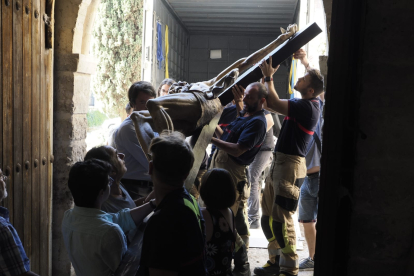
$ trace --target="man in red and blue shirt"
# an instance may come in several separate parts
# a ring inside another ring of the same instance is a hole
[[[275,155],[270,174],[267,180],[262,203],[262,228],[269,242],[269,256],[272,256],[267,264],[262,267],[257,267],[254,271],[256,275],[272,275],[280,272],[279,275],[288,276],[297,275],[299,271],[298,262],[298,256],[296,252],[296,236],[292,216],[296,211],[300,192],[300,188],[306,176],[307,171],[305,158],[307,146],[313,135],[320,115],[319,101],[315,98],[323,92],[323,78],[318,70],[312,69],[308,70],[304,77],[299,78],[294,88],[301,93],[302,99],[281,100],[274,87],[272,77],[279,67],[272,68],[272,56],[267,64],[264,59],[259,65],[265,78],[265,82],[268,92],[267,105],[268,109],[286,116],[275,148]]]

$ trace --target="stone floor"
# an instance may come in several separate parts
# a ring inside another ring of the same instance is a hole
[[[252,275],[254,275],[253,271],[255,267],[260,266],[266,263],[268,259],[267,249],[265,248],[250,248],[248,253],[251,270]],[[304,238],[300,239],[303,240],[303,249],[301,250],[297,250],[297,254],[299,255],[299,260],[303,259],[308,257],[308,251],[306,242]],[[298,276],[311,276],[313,275],[313,271],[300,271]],[[303,227],[300,225],[301,234],[303,234],[300,236],[304,237],[303,231]]]

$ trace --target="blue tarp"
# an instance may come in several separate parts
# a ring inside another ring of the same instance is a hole
[[[164,60],[163,51],[163,47],[162,30],[162,26],[160,22],[157,22],[157,54],[158,66],[160,70],[161,68]]]

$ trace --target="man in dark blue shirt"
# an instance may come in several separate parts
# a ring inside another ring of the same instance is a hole
[[[246,201],[250,193],[250,186],[247,179],[246,170],[247,166],[252,163],[264,140],[267,126],[266,120],[262,106],[267,96],[267,91],[263,84],[257,82],[249,85],[244,92],[243,102],[244,106],[237,119],[228,125],[223,130],[219,125],[216,129],[216,134],[217,138],[212,138],[212,142],[217,148],[212,159],[210,168],[222,168],[228,170],[232,176],[235,185],[239,194],[232,210],[236,217],[236,228],[239,235],[236,241],[236,248],[241,248],[242,251],[236,250],[234,275],[242,275],[250,270],[247,260],[247,255],[241,253],[248,245],[248,239],[249,233],[247,220],[242,209],[247,208]],[[232,93],[235,95],[243,95],[243,88],[236,86],[233,88],[240,93]],[[235,100],[240,102],[241,98]]]
[[[279,275],[288,276],[297,275],[299,271],[298,264],[298,256],[296,252],[296,236],[292,216],[296,210],[301,186],[306,175],[306,163],[305,158],[307,146],[315,130],[320,115],[319,102],[316,97],[323,92],[323,78],[318,70],[312,69],[308,70],[304,77],[299,78],[294,88],[301,93],[302,99],[281,100],[275,90],[272,77],[279,67],[272,68],[272,56],[267,64],[264,59],[259,65],[265,78],[265,83],[269,93],[267,100],[267,107],[271,110],[286,116],[275,148],[275,156],[270,174],[267,180],[263,197],[262,206],[263,215],[262,220],[262,228],[269,242],[269,256],[275,253],[279,255],[262,267],[255,268],[254,273],[259,276],[266,275],[273,275],[280,272]]]

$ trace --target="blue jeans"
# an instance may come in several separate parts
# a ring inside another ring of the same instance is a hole
[[[303,184],[300,189],[299,208],[299,213],[298,218],[299,222],[303,223],[316,222],[317,218],[318,204],[319,180],[319,173],[315,173],[310,175],[306,177]]]
[[[249,223],[260,219],[259,210],[260,206],[261,176],[266,167],[271,164],[273,155],[272,151],[259,151],[255,157],[254,161],[250,164],[248,169],[249,173],[249,180],[251,184],[250,196],[248,199],[248,215]]]

